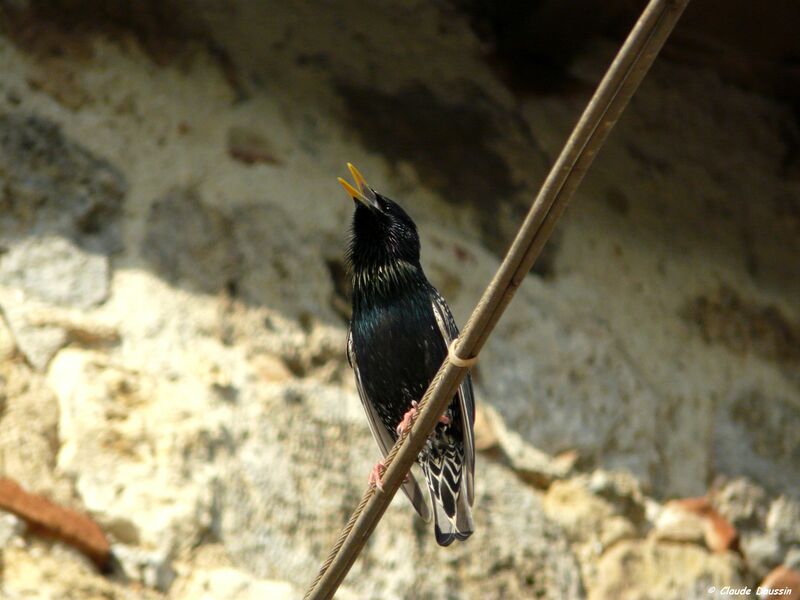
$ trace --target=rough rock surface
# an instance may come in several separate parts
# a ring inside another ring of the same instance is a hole
[[[739,574],[738,558],[731,555],[718,555],[708,554],[698,547],[679,544],[657,543],[649,540],[623,541],[611,549],[600,559],[598,570],[598,583],[588,598],[599,599],[642,600],[651,599],[677,600],[725,597],[724,591],[718,596],[715,592],[727,586],[734,589],[742,588],[745,582]]]
[[[109,254],[120,249],[119,224],[126,183],[121,173],[108,162],[97,157],[80,144],[67,138],[54,120],[18,110],[0,114],[0,178],[3,182],[0,217],[0,284],[13,288],[13,293],[3,292],[0,296],[0,305],[23,353],[35,368],[43,370],[55,352],[67,342],[67,334],[61,327],[32,324],[28,317],[31,305],[40,302],[83,309],[102,303],[108,297],[110,271]]]
[[[208,571],[202,571],[193,575],[186,583],[177,598],[185,598],[189,600],[258,600],[266,598],[277,600],[292,600],[300,596],[300,591],[286,582],[263,580],[255,579],[247,574],[232,568],[221,567]]]
[[[127,3],[82,1],[1,3],[0,61],[0,472],[31,490],[93,515],[112,540],[118,568],[105,577],[74,551],[0,516],[0,594],[15,598],[299,598],[358,500],[376,454],[343,352],[349,303],[344,251],[352,207],[334,182],[348,160],[357,164],[377,188],[401,200],[420,226],[424,267],[463,323],[495,269],[520,217],[610,56],[614,45],[598,41],[569,68],[573,88],[519,95],[493,69],[465,16],[437,2],[382,2],[369,12],[347,1],[328,11],[302,3],[172,1],[127,10]],[[781,564],[796,571],[800,546],[800,227],[800,181],[780,165],[792,163],[797,131],[789,108],[689,65],[661,59],[648,76],[561,223],[546,259],[524,283],[481,357],[475,376],[480,413],[474,538],[442,550],[402,497],[396,498],[346,582],[341,598],[706,598],[708,586],[756,584]],[[668,499],[703,495],[740,534],[742,552],[711,552],[698,527],[664,533]]]

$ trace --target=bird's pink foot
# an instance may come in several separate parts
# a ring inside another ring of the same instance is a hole
[[[396,428],[397,435],[400,435],[409,430],[411,426],[411,422],[418,412],[418,401],[412,401],[412,406],[405,414],[403,418]],[[447,415],[443,415],[439,417],[439,423],[445,425],[449,425],[451,421]]]
[[[368,478],[368,484],[383,492],[384,490],[382,483],[382,478],[383,474],[386,469],[386,465],[384,460],[380,460],[374,466]],[[404,483],[409,482],[409,474],[405,474]]]
[[[384,460],[381,460],[376,463],[371,472],[368,479],[368,484],[376,488],[381,491],[383,491],[382,478],[384,470],[385,472],[386,466]]]
[[[397,435],[401,435],[410,429],[412,420],[418,412],[418,401],[412,401],[412,406],[405,414],[403,418],[396,428]]]

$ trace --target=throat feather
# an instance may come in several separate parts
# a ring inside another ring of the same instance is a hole
[[[421,268],[417,265],[401,260],[395,260],[390,262],[375,264],[355,270],[353,274],[354,298],[364,295],[377,295],[381,297],[390,297],[398,295],[411,287],[415,287],[425,281]]]

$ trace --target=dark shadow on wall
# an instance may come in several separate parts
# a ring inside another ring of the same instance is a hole
[[[411,82],[394,93],[378,92],[347,81],[332,81],[340,93],[349,127],[368,149],[385,157],[392,166],[410,161],[423,184],[457,208],[469,207],[481,224],[484,244],[499,255],[504,251],[526,206],[509,201],[498,205],[497,198],[512,198],[526,191],[493,143],[516,127],[536,169],[544,170],[546,159],[524,121],[475,89],[471,102],[442,100],[420,82]],[[337,325],[348,319],[348,280],[342,256],[344,231],[326,256],[314,256],[320,271],[306,274],[297,254],[305,251],[302,240],[279,235],[299,229],[278,203],[223,208],[206,201],[198,188],[173,186],[151,202],[143,218],[144,232],[138,249],[128,249],[142,261],[131,266],[144,268],[176,287],[207,295],[220,295],[253,308],[265,305],[259,291],[269,286],[280,291],[271,309],[287,314],[307,330],[311,315],[299,308],[304,278],[318,276],[331,278],[330,317]],[[0,243],[7,248],[24,239],[66,239],[78,253],[104,257],[112,267],[119,250],[127,184],[121,171],[64,134],[57,125],[20,108],[0,116]],[[186,43],[202,45],[215,57],[240,97],[254,90],[211,36],[194,25],[174,26],[185,21],[174,10],[174,4],[144,3],[133,9],[123,2],[64,1],[53,4],[33,2],[39,10],[58,15],[56,7],[75,9],[62,19],[53,19],[49,36],[37,36],[39,22],[29,22],[26,35],[15,34],[15,42],[41,60],[53,60],[51,73],[57,72],[59,53],[85,49],[84,35],[131,31],[155,62],[179,59]],[[737,304],[731,314],[700,298],[683,313],[711,343],[731,344],[729,335],[713,335],[709,312],[724,320],[738,320],[754,312]],[[236,160],[281,164],[261,139],[231,134],[229,153]],[[800,325],[779,312],[753,326],[767,330],[760,339],[775,340],[797,340]],[[597,202],[606,202],[620,219],[628,219],[647,198],[632,198],[616,187]],[[774,200],[784,216],[781,237],[800,230],[800,200],[787,196]],[[35,277],[35,268],[53,268],[52,262],[27,265],[25,273],[15,267],[2,275],[5,281],[25,286],[24,276]],[[640,163],[655,171],[667,167],[638,146],[628,149]],[[711,208],[732,213],[747,212],[747,199],[725,199]],[[291,372],[301,376],[313,370],[315,359],[300,358],[288,362]],[[567,52],[542,81],[550,94],[546,79],[566,69],[573,54]],[[55,99],[76,111],[83,101],[77,91]],[[740,219],[708,210],[704,216],[739,227]],[[539,262],[539,274],[558,276],[552,257]],[[752,270],[754,277],[773,267],[754,256]],[[798,359],[792,352],[780,354],[792,372],[797,372]],[[72,269],[76,283],[84,280],[86,273]],[[782,274],[798,268],[781,264]],[[558,243],[547,246],[557,254]],[[664,214],[676,208],[664,205]]]

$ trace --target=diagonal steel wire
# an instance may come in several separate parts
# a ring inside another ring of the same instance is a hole
[[[594,158],[656,57],[690,0],[651,0],[637,22],[600,83],[538,194],[504,260],[469,319],[458,341],[450,350],[457,358],[466,359],[477,356],[513,296],[532,266]],[[368,488],[306,594],[303,600],[326,600],[332,598],[382,516],[465,375],[468,368],[455,365],[449,356],[443,363],[419,404],[419,411],[409,430],[399,438],[387,457],[382,492]]]

